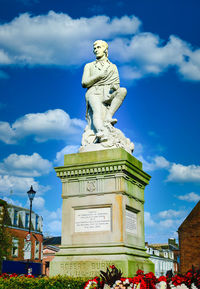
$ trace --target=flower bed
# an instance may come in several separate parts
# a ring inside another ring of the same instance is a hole
[[[105,272],[101,271],[100,277],[96,277],[93,279],[86,282],[84,289],[200,289],[200,270],[195,270],[194,268],[190,270],[184,275],[177,275],[173,276],[171,274],[157,278],[155,276],[152,272],[145,274],[142,270],[138,270],[135,277],[131,278],[123,278],[120,270],[119,270],[113,265]]]
[[[7,289],[21,289],[26,288],[33,289],[62,289],[66,288],[71,289],[135,289],[200,289],[200,270],[193,269],[188,271],[185,275],[180,275],[171,276],[173,275],[162,276],[157,279],[152,272],[145,274],[142,270],[138,270],[136,275],[132,278],[122,278],[122,272],[115,267],[116,266],[112,266],[105,272],[101,271],[100,277],[96,277],[93,279],[86,282],[82,279],[78,278],[72,278],[61,276],[57,276],[52,278],[46,277],[35,277],[31,275],[27,275],[19,276],[17,274],[13,274],[9,275],[4,273],[5,274],[0,275],[0,288]]]

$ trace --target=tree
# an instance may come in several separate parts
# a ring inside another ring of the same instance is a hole
[[[2,263],[3,259],[7,258],[10,252],[12,244],[11,240],[11,236],[8,231],[7,232],[6,226],[9,222],[10,219],[9,216],[7,208],[7,203],[4,201],[0,199],[0,273],[2,270]]]

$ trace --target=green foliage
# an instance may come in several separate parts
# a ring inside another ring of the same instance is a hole
[[[100,276],[103,282],[103,284],[113,285],[116,282],[114,281],[120,280],[120,279],[122,275],[122,274],[121,270],[119,270],[113,265],[109,267],[112,269],[110,271],[108,267],[106,271],[107,272],[101,271],[100,272]]]
[[[45,277],[33,278],[29,278],[22,276],[17,276],[19,277],[1,278],[0,279],[0,288],[7,289],[13,288],[16,289],[22,289],[26,288],[33,289],[66,289],[64,288],[71,289],[83,289],[85,284],[86,280],[81,279],[77,278],[72,278],[60,276],[53,277],[51,278]]]
[[[1,273],[2,260],[6,257],[8,257],[12,246],[11,237],[11,236],[6,229],[5,223],[7,214],[7,203],[6,203],[1,200],[0,205],[3,206],[3,212],[2,221],[0,225],[0,271]]]
[[[12,224],[11,219],[9,215],[8,211],[6,208],[4,215],[4,225],[7,226],[11,226]]]

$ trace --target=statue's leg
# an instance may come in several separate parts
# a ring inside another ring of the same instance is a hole
[[[112,119],[112,118],[114,114],[118,109],[121,105],[124,99],[127,94],[127,92],[126,88],[120,87],[117,91],[116,95],[113,99],[107,113],[106,117],[106,121],[108,121],[112,123],[113,124],[117,122],[117,120],[116,119]]]
[[[102,107],[102,103],[100,97],[100,95],[94,94],[90,96],[89,101],[90,106],[92,110],[93,115],[92,116],[93,124],[95,129],[97,133],[101,134],[104,128],[103,122]]]

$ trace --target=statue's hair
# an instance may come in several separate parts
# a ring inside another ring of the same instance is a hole
[[[108,43],[105,41],[101,40],[97,40],[93,43],[93,47],[97,42],[100,42],[102,46],[106,47],[105,48],[105,54],[107,58],[108,56]]]

